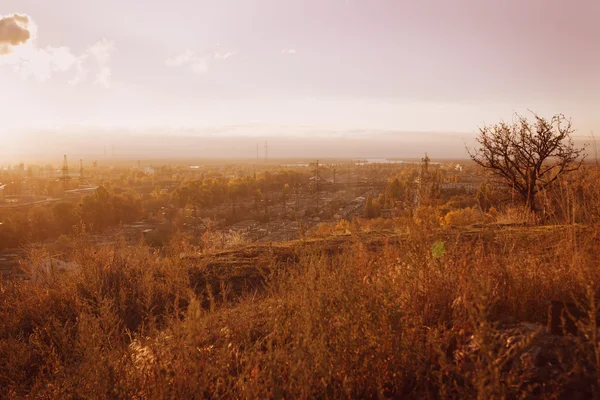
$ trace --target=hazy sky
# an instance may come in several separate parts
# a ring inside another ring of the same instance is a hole
[[[0,101],[0,134],[5,143],[17,132],[32,129],[124,127],[133,129],[186,127],[197,128],[252,124],[307,126],[327,129],[377,129],[419,131],[471,132],[480,124],[510,117],[512,110],[533,109],[544,115],[560,111],[572,117],[579,132],[600,131],[600,0],[471,0],[189,0],[112,0],[92,1],[70,0],[1,0],[0,9]]]

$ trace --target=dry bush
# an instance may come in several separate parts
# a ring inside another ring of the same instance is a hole
[[[496,221],[498,224],[511,225],[535,224],[538,221],[538,217],[530,210],[525,207],[508,207],[496,215]]]
[[[248,244],[249,242],[245,234],[235,231],[226,232],[222,231],[206,231],[202,238],[203,247],[205,251],[215,251],[236,248]]]
[[[315,230],[312,232],[312,236],[317,237],[326,237],[331,236],[337,234],[344,234],[347,230],[343,223],[339,223],[335,225],[328,223],[319,223]]]
[[[439,226],[439,217],[437,214],[437,209],[432,206],[418,206],[414,211],[413,220],[417,225],[421,226],[425,229],[430,229]]]
[[[364,225],[363,232],[369,232],[376,231],[374,232],[385,231],[391,231],[396,229],[400,225],[404,222],[403,219],[397,218],[383,218],[379,217],[374,219],[366,220],[364,221]]]
[[[539,379],[538,368],[527,359],[536,344],[537,331],[507,337],[505,326],[523,321],[545,324],[547,307],[551,300],[580,301],[593,312],[595,290],[600,286],[598,229],[581,227],[488,229],[475,233],[430,229],[418,224],[406,225],[406,233],[373,240],[359,220],[342,225],[351,232],[340,250],[340,239],[318,241],[311,247],[304,242],[278,247],[257,247],[252,250],[257,268],[265,267],[264,287],[234,296],[219,295],[216,286],[198,287],[191,271],[203,270],[202,259],[188,259],[179,255],[197,251],[176,240],[161,253],[141,244],[131,245],[121,241],[99,248],[87,242],[85,234],[75,238],[70,258],[81,267],[38,284],[31,281],[0,282],[0,397],[85,398],[507,398],[567,396],[574,372],[565,365],[559,374]],[[593,381],[585,383],[586,393],[598,394],[597,373],[600,359],[595,329],[588,323],[578,345],[567,348],[569,354]],[[275,262],[277,252],[289,253],[284,262]],[[230,264],[236,265],[235,252],[231,251]]]
[[[452,226],[466,226],[481,223],[491,222],[492,220],[491,216],[482,213],[474,208],[466,208],[462,209],[448,212],[441,221],[441,225]]]
[[[360,233],[381,232],[406,232],[408,226],[414,225],[412,219],[406,217],[388,218],[380,218],[364,219],[356,217],[351,220],[342,219],[337,224],[325,223],[320,223],[311,233],[311,237],[324,238],[342,235],[348,235]]]

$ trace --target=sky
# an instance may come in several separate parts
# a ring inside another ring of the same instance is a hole
[[[93,136],[108,130],[171,135],[175,132],[222,137],[262,135],[304,137],[309,126],[311,134],[331,138],[342,131],[367,130],[374,132],[442,132],[462,134],[475,131],[479,125],[510,119],[513,112],[532,110],[542,115],[561,113],[571,117],[580,135],[600,128],[600,0],[504,0],[209,0],[171,1],[104,0],[100,2],[73,0],[3,0],[0,6],[0,136],[5,148],[38,144],[22,138],[54,132]]]

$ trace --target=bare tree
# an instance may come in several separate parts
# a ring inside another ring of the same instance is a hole
[[[515,190],[531,210],[536,211],[536,195],[547,188],[563,174],[579,169],[585,158],[584,149],[575,147],[572,137],[573,130],[571,120],[560,114],[554,116],[549,120],[534,114],[535,122],[530,122],[523,115],[515,114],[515,121],[510,125],[504,122],[495,125],[480,127],[477,141],[479,148],[472,150],[466,148],[474,162],[492,172],[497,178],[495,182]]]

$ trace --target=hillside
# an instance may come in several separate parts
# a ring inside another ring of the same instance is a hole
[[[595,311],[598,282],[598,228],[571,226],[535,227],[496,227],[442,229],[411,225],[401,232],[388,231],[366,232],[359,229],[345,235],[203,253],[177,240],[158,253],[144,245],[132,246],[123,241],[101,248],[86,244],[85,236],[78,237],[69,256],[80,268],[34,281],[2,281],[0,296],[0,397],[101,398],[375,398],[472,397],[493,398],[589,396],[597,391],[597,343],[588,336],[595,333],[595,321],[582,322],[577,336],[551,335],[546,328],[550,301],[580,301],[581,307]],[[34,265],[45,256],[33,250],[27,265]]]

